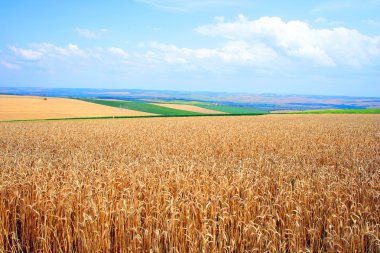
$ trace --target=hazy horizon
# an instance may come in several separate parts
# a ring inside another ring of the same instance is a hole
[[[376,96],[342,95],[334,95],[312,94],[283,93],[264,92],[260,93],[248,92],[224,91],[193,90],[192,91],[188,90],[159,89],[130,88],[96,88],[76,87],[72,88],[68,87],[49,87],[27,86],[18,86],[12,87],[8,86],[0,86],[0,94],[12,94],[13,89],[20,91],[13,94],[18,95],[24,95],[31,94],[30,91],[37,92],[39,89],[43,94],[43,91],[70,90],[82,90],[80,91],[92,90],[108,92],[129,91],[155,92],[161,93],[165,93],[169,94],[176,93],[191,95],[192,94],[225,94],[236,95],[265,96],[282,97],[280,96],[289,97],[310,97],[333,98],[358,98],[375,99],[379,99],[380,96]]]

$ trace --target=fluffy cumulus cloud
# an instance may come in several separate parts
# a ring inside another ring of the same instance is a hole
[[[251,20],[240,14],[234,21],[228,22],[222,17],[217,17],[215,23],[198,27],[196,30],[200,34],[208,36],[222,36],[229,40],[243,40],[250,44],[262,43],[276,51],[291,57],[299,57],[309,59],[318,64],[329,66],[334,66],[339,64],[344,65],[358,66],[369,63],[375,59],[380,57],[380,37],[371,37],[363,34],[356,30],[343,27],[338,27],[330,29],[314,29],[306,22],[295,20],[287,22],[278,17],[265,17],[255,20]]]
[[[26,60],[38,60],[42,58],[43,54],[37,50],[27,49],[18,48],[14,46],[10,46],[9,49],[16,55]]]
[[[44,57],[49,57],[47,58],[53,57],[62,58],[76,56],[82,57],[86,56],[86,52],[78,47],[78,45],[73,44],[69,44],[65,47],[56,46],[56,45],[48,43],[43,43],[34,46],[35,50],[36,50],[41,53]]]
[[[8,50],[0,52],[0,69],[14,70],[21,69],[19,70],[33,69],[33,71],[38,70],[44,70],[48,73],[59,73],[61,72],[77,74],[79,72],[85,72],[85,70],[96,69],[100,71],[110,71],[123,69],[127,69],[126,66],[133,66],[137,65],[143,68],[142,59],[132,57],[126,50],[116,47],[81,47],[75,44],[68,44],[65,46],[58,45],[50,43],[40,43],[36,44],[32,44],[27,47],[8,46]]]
[[[56,60],[68,60],[72,59],[74,60],[82,58],[83,59],[94,59],[103,60],[111,57],[115,58],[115,56],[121,59],[126,58],[130,55],[126,51],[120,48],[115,47],[105,48],[100,47],[92,48],[81,48],[75,44],[69,44],[66,46],[59,46],[54,44],[48,43],[41,43],[39,44],[34,44],[27,48],[19,48],[15,46],[9,46],[9,48],[16,58],[20,60],[35,61],[43,61],[50,62]]]
[[[18,57],[23,60],[36,61],[41,61],[46,60],[52,58],[59,58],[63,59],[69,57],[86,57],[86,52],[78,47],[77,45],[73,44],[69,44],[65,47],[61,47],[53,44],[47,43],[42,43],[40,44],[36,44],[29,48],[19,48],[15,46],[9,46],[9,49]]]
[[[263,17],[253,21],[240,14],[234,21],[227,21],[222,17],[216,18],[214,23],[196,28],[196,32],[203,36],[212,36],[222,38],[216,46],[194,48],[156,42],[150,42],[140,43],[138,48],[128,51],[120,47],[112,46],[106,48],[102,47],[83,48],[75,44],[70,44],[63,46],[47,43],[32,44],[28,47],[9,46],[7,51],[12,53],[1,58],[10,60],[0,63],[4,68],[13,69],[38,62],[42,63],[38,66],[50,66],[57,62],[65,64],[70,63],[74,65],[82,63],[91,64],[107,67],[123,66],[158,67],[165,65],[171,68],[186,67],[193,69],[220,69],[221,65],[232,67],[246,66],[258,69],[272,69],[292,63],[296,66],[303,66],[302,64],[331,67],[338,66],[360,66],[380,60],[380,37],[365,35],[356,30],[343,27],[339,27],[328,29],[315,29],[305,22],[297,20],[285,21],[278,17]]]
[[[60,46],[48,43],[34,44],[27,48],[20,48],[13,46],[8,47],[22,66],[22,61],[29,62],[30,60],[42,62],[48,65],[60,62],[67,62],[77,63],[80,59],[95,63],[98,62],[104,64],[109,63],[113,65],[120,64],[133,64],[141,66],[160,66],[164,63],[170,66],[187,66],[193,68],[209,66],[217,67],[221,64],[228,65],[244,65],[249,66],[264,67],[276,60],[277,54],[274,50],[262,43],[248,43],[244,41],[228,41],[219,47],[211,48],[193,48],[179,47],[173,44],[165,44],[153,41],[140,44],[140,51],[136,51],[128,52],[122,48],[116,47],[102,48],[104,47],[90,48],[81,48],[73,43],[66,46]]]
[[[187,64],[218,63],[240,65],[250,65],[254,66],[267,64],[273,61],[277,56],[276,52],[262,43],[252,44],[242,41],[230,41],[221,47],[213,48],[197,48],[197,49],[178,47],[171,44],[163,44],[156,42],[147,43],[148,48],[155,50],[155,55],[157,59],[162,59],[169,64]]]

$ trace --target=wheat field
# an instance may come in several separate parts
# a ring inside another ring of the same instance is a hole
[[[266,115],[264,116],[86,120],[79,121],[0,123],[0,252],[380,252],[380,115]]]
[[[97,117],[111,116],[149,116],[154,114],[132,110],[115,108],[111,107],[87,102],[75,99],[65,98],[46,97],[28,96],[0,95],[0,121],[21,120],[26,120],[60,118]]]

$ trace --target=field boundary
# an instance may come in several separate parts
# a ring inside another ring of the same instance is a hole
[[[112,100],[94,99],[79,99],[79,100],[91,103],[98,104],[120,109],[127,109],[131,110],[160,115],[175,116],[190,115],[188,116],[197,115],[195,116],[203,114],[195,112],[186,110],[175,109],[163,106],[156,104],[148,103],[140,101],[140,102],[121,100],[116,101]]]
[[[90,120],[111,119],[124,119],[153,118],[174,118],[195,117],[210,117],[231,116],[257,116],[266,115],[269,113],[252,113],[250,114],[213,114],[191,115],[158,115],[136,116],[107,116],[101,117],[103,116],[97,117],[83,117],[61,118],[53,118],[41,119],[19,120],[6,120],[0,121],[0,123],[22,122],[28,122],[49,121],[55,121],[76,120]]]

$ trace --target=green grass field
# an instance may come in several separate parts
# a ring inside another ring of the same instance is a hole
[[[194,112],[188,111],[169,108],[162,106],[157,105],[144,102],[140,102],[120,101],[110,100],[90,99],[80,99],[84,101],[115,107],[133,110],[150,113],[161,115],[174,116],[188,116],[199,115],[203,115],[205,114]]]
[[[112,100],[90,99],[81,99],[81,100],[94,103],[115,107],[128,109],[145,112],[168,116],[189,116],[204,115],[206,114],[176,109],[169,108],[155,104],[141,101],[118,101]],[[255,115],[266,114],[267,112],[258,109],[254,109],[237,107],[217,105],[211,105],[204,103],[189,103],[181,101],[183,103],[177,103],[180,104],[191,104],[200,107],[204,108],[218,111],[223,112],[227,114],[235,114],[240,115],[244,114],[251,115]],[[173,102],[172,100],[171,103],[178,104]]]
[[[370,109],[339,109],[319,110],[309,110],[297,112],[289,112],[289,114],[380,114],[380,109],[378,108],[374,108]]]
[[[201,105],[197,105],[197,106],[208,109],[219,111],[231,114],[265,114],[268,112],[262,111],[264,110],[245,108],[228,106],[216,105],[209,105],[199,104]]]
[[[152,103],[160,103],[177,104],[194,105],[196,106],[201,105],[209,105],[209,103],[198,101],[191,101],[175,100],[168,100],[158,99],[157,99],[149,101]]]

